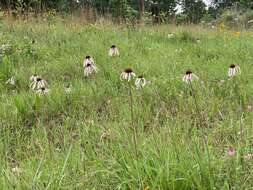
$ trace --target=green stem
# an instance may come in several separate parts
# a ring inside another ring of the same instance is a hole
[[[135,125],[134,124],[134,118],[133,105],[133,101],[132,88],[130,82],[129,84],[129,93],[130,99],[129,103],[130,105],[131,119],[131,123],[132,127],[131,125],[133,132],[133,140],[135,152],[136,159],[138,159],[138,155],[137,142],[137,129]]]

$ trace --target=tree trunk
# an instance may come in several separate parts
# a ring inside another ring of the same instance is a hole
[[[145,8],[145,6],[144,1],[146,0],[139,0],[139,6],[140,18],[141,24],[143,21],[144,14]]]

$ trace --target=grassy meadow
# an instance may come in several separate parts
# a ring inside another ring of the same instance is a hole
[[[145,26],[138,28],[121,25],[117,26],[109,24],[84,24],[70,21],[38,22],[32,21],[28,22],[7,20],[3,22],[0,32],[0,146],[0,189],[36,189],[139,190],[222,190],[252,189],[253,185],[253,70],[253,31],[236,31],[218,27],[212,29],[199,26]],[[137,76],[142,74],[149,82],[143,89],[137,90],[134,85],[135,78],[128,83],[120,80],[120,75],[124,69],[131,67]],[[35,73],[43,77],[48,83],[50,93],[43,95],[38,95],[29,88],[29,77]],[[92,56],[99,71],[85,79],[83,72],[83,61],[86,55]],[[188,68],[200,78],[187,85],[181,80]],[[242,73],[229,80],[228,69],[231,64],[239,64]],[[109,57],[107,53],[113,43],[119,47],[120,57]],[[15,77],[15,85],[6,84],[7,79]],[[64,88],[71,85],[71,93],[66,93]],[[169,33],[175,33],[175,37],[169,37]]]

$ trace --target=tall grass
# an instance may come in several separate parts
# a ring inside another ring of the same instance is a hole
[[[5,22],[1,32],[0,44],[10,44],[10,51],[1,54],[0,63],[0,126],[0,152],[0,189],[149,189],[248,189],[253,186],[252,173],[252,157],[247,154],[252,153],[252,96],[253,88],[252,62],[253,40],[251,31],[242,31],[240,36],[234,36],[232,31],[209,30],[195,26],[182,27],[166,26],[127,28],[123,26],[101,25],[67,25],[59,21],[49,24],[45,22]],[[141,90],[132,89],[134,121],[138,132],[138,159],[136,159],[132,138],[131,115],[129,107],[127,86],[122,84],[119,77],[121,70],[129,66],[138,74],[143,74],[151,83]],[[43,96],[35,95],[29,88],[29,77],[35,73],[40,75],[49,82],[50,94]],[[90,78],[83,78],[82,61],[86,55],[91,55],[95,60],[100,72]],[[189,93],[191,87],[181,81],[186,69],[190,69],[199,76],[200,80],[192,83],[193,93]],[[226,75],[230,63],[239,64],[243,73],[230,81]],[[107,49],[114,43],[120,48],[120,56],[112,58],[107,56]],[[17,86],[6,85],[5,81],[13,75],[17,81]],[[63,87],[70,83],[73,89],[70,94],[66,94]],[[234,156],[228,156],[229,147],[237,151]],[[172,32],[176,33],[176,37],[171,39],[167,35]]]

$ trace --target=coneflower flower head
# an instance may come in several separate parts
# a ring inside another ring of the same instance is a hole
[[[6,84],[8,84],[14,86],[16,85],[16,81],[14,77],[9,78],[6,82]]]
[[[87,77],[92,74],[92,73],[97,72],[97,68],[94,61],[91,57],[92,56],[86,56],[86,57],[83,64],[84,70],[84,75]]]
[[[48,94],[50,90],[48,88],[44,87],[41,88],[40,87],[37,91],[36,89],[36,93],[41,95]]]
[[[228,75],[229,77],[233,77],[236,76],[236,75],[241,73],[240,67],[238,65],[232,64],[231,64],[228,71]]]
[[[67,93],[71,93],[72,89],[71,85],[69,83],[68,85],[64,87],[65,92]]]
[[[143,88],[146,84],[147,82],[143,75],[139,75],[141,76],[138,76],[135,82],[135,85],[137,89],[139,89]]]
[[[229,148],[228,153],[229,156],[234,156],[236,154],[236,150],[233,148]]]
[[[186,75],[184,75],[182,80],[184,81],[182,82],[189,83],[195,81],[193,80],[197,80],[200,78],[198,76],[194,74],[191,70],[187,70],[185,74]]]
[[[87,64],[91,64],[95,65],[95,63],[92,57],[88,55],[87,57],[86,55],[84,62],[83,61],[83,66],[84,68]]]
[[[35,74],[30,77],[30,81],[36,81],[39,76],[36,74]]]
[[[136,76],[132,69],[130,68],[125,69],[121,74],[120,77],[121,80],[127,80],[128,82],[132,79],[131,78]]]
[[[115,46],[117,45],[112,45],[110,49],[109,50],[108,55],[112,57],[115,56],[119,56],[119,51],[117,47]]]
[[[33,90],[38,90],[42,88],[46,88],[47,86],[47,82],[43,79],[37,75],[32,75],[30,78],[31,82],[32,81],[30,85],[30,88]]]
[[[169,39],[175,38],[176,35],[173,33],[169,33],[168,36]]]

